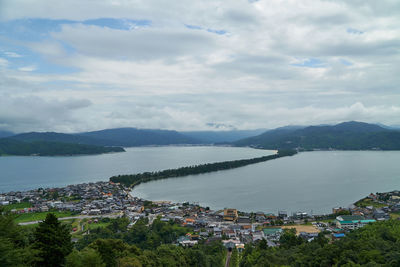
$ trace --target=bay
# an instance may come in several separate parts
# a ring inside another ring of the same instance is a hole
[[[213,162],[250,158],[271,154],[274,152],[247,148],[207,146],[166,146],[164,147],[144,147],[126,148],[126,152],[96,155],[76,156],[49,157],[21,156],[14,156],[0,157],[0,192],[16,191],[33,189],[41,187],[61,187],[66,185],[89,182],[104,181],[108,180],[110,176],[121,174],[131,174],[149,171],[154,171]]]
[[[230,170],[156,181],[142,184],[134,188],[132,195],[152,200],[169,200],[175,202],[197,202],[203,206],[208,206],[213,209],[221,209],[225,207],[236,208],[243,211],[260,211],[277,213],[280,209],[290,212],[301,211],[316,214],[330,213],[333,207],[347,206],[372,192],[382,192],[400,189],[400,151],[319,151],[317,152],[304,152],[292,157],[287,157]]]

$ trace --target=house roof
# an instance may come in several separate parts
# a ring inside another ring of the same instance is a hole
[[[343,221],[339,221],[340,224],[347,224],[362,223],[370,223],[375,222],[377,221],[373,219],[369,219],[367,220],[359,220]]]
[[[359,222],[363,223],[367,223],[376,222],[376,220],[374,219],[370,219],[366,220],[362,220]]]
[[[366,219],[362,216],[358,215],[342,215],[337,217],[337,220],[342,221],[348,221],[359,220],[363,220]]]
[[[353,220],[355,221],[350,220],[348,221],[337,221],[341,224],[351,224],[356,223],[359,221],[357,220]]]
[[[343,233],[335,233],[332,235],[336,238],[340,238],[345,236],[345,234]]]

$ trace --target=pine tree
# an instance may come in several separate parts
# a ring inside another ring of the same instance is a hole
[[[0,208],[0,266],[30,266],[33,258],[33,253],[32,249],[28,245],[28,239],[25,234],[19,226],[14,221],[15,217],[1,207]]]
[[[54,214],[49,213],[44,221],[40,223],[36,230],[34,235],[35,239],[34,248],[38,250],[38,259],[36,262],[36,266],[50,266],[54,267],[61,266],[65,263],[65,259],[67,255],[71,253],[72,249],[71,237],[70,232],[67,226],[60,223]]]

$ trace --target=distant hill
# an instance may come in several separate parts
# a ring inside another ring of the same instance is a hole
[[[117,146],[132,147],[137,146],[160,145],[195,144],[205,144],[228,143],[263,133],[266,129],[250,130],[213,131],[202,131],[180,132],[170,130],[148,129],[126,128],[117,128],[113,129],[108,129],[97,131],[70,134],[51,132],[31,132],[14,135],[9,137],[16,140],[29,142],[38,141],[72,143],[93,145],[106,146]]]
[[[213,144],[217,143],[232,142],[237,141],[241,139],[258,135],[266,131],[266,129],[258,129],[254,130],[239,130],[217,131],[193,131],[179,132],[184,135],[198,140],[204,143]]]
[[[0,138],[0,155],[28,155],[49,156],[70,155],[74,155],[99,154],[113,152],[122,152],[125,150],[120,147],[106,147],[90,145],[82,144],[78,144],[55,142],[35,141],[31,142],[21,141],[15,139],[9,138]]]
[[[307,150],[320,149],[358,150],[372,150],[376,149],[387,150],[400,150],[400,131],[387,129],[378,125],[352,121],[346,122],[331,126],[311,126],[298,129],[294,128],[280,128],[268,131],[260,135],[240,140],[232,144],[238,146],[250,146],[269,149],[289,149],[298,148]]]
[[[100,140],[84,136],[72,134],[68,134],[52,132],[31,132],[27,133],[18,134],[10,137],[9,138],[20,141],[30,142],[37,141],[52,142],[73,143],[77,144],[98,145],[102,145],[100,146],[107,145],[107,140]]]
[[[6,131],[0,130],[0,138],[8,137],[13,135],[15,134],[9,131]]]
[[[21,141],[26,141],[30,142],[34,141],[57,142],[92,145],[103,146],[119,146],[130,147],[135,146],[158,145],[187,144],[198,144],[202,142],[193,138],[174,131],[162,130],[154,130],[130,128],[117,128],[115,129],[109,129],[97,131],[74,134],[69,134],[50,132],[34,132],[24,133],[12,136],[10,138]]]
[[[93,138],[99,140],[103,140],[104,145],[123,146],[127,147],[136,146],[159,145],[193,144],[199,144],[202,142],[198,140],[189,136],[187,136],[176,131],[167,130],[149,129],[125,128],[118,128],[114,129],[109,129],[97,131],[82,133],[77,136]]]

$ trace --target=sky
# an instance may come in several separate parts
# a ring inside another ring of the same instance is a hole
[[[78,132],[120,127],[155,128],[179,130],[214,130],[272,128],[287,125],[307,125],[330,124],[353,120],[400,126],[400,0],[261,0],[257,1],[233,0],[170,1],[134,0],[61,0],[0,0],[0,129],[18,132],[39,131]]]

